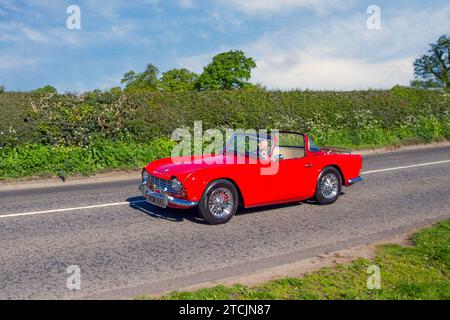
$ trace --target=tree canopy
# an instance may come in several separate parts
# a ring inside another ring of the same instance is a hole
[[[132,70],[124,74],[123,79],[122,77],[121,83],[126,85],[126,90],[157,90],[159,82],[158,78],[159,70],[157,67],[150,63],[151,64],[147,64],[145,71],[141,73],[136,73]]]
[[[212,62],[205,67],[202,74],[199,75],[185,68],[168,70],[159,77],[159,69],[152,64],[148,64],[145,71],[141,73],[137,73],[132,70],[124,74],[121,83],[125,85],[125,90],[129,91],[144,90],[181,91],[199,90],[197,91],[212,90],[225,90],[254,87],[249,81],[251,77],[251,72],[256,66],[255,60],[245,55],[243,51],[238,50],[221,53],[213,57]]]
[[[196,88],[199,90],[224,90],[242,88],[250,86],[251,70],[256,67],[256,63],[254,59],[250,57],[246,57],[243,51],[238,50],[236,51],[232,51],[221,53],[215,56],[210,64],[205,67],[202,74],[199,77],[196,83]]]
[[[411,85],[415,87],[443,87],[450,88],[450,37],[447,35],[442,35],[437,41],[436,43],[430,44],[431,47],[428,51],[429,54],[422,56],[414,61],[414,68],[415,80],[411,82]]]
[[[173,69],[166,72],[162,74],[160,81],[160,86],[162,90],[167,91],[185,91],[194,90],[195,83],[198,77],[198,75],[184,68],[180,69]]]
[[[57,93],[57,89],[54,87],[50,85],[47,85],[45,86],[32,91],[33,93],[48,94]]]

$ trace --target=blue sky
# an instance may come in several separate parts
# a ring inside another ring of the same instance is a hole
[[[446,1],[421,1],[294,0],[137,0],[133,1],[95,0],[72,1],[42,0],[0,0],[0,83],[10,90],[30,90],[49,84],[57,87],[59,91],[84,91],[98,88],[105,89],[120,85],[121,75],[130,70],[142,71],[148,62],[158,66],[162,72],[172,68],[186,67],[198,73],[217,53],[233,49],[241,49],[256,59],[258,67],[253,73],[252,81],[274,89],[315,89],[344,90],[374,88],[389,88],[396,84],[408,84],[413,75],[412,60],[427,50],[429,44],[445,33],[450,34],[450,3]],[[67,7],[72,4],[81,7],[81,30],[70,30],[66,28]],[[381,10],[381,29],[368,29],[366,22],[368,5],[377,5]]]

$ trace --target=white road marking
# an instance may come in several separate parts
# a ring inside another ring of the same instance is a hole
[[[377,170],[373,170],[369,171],[361,172],[361,175],[365,175],[375,173],[390,171],[405,169],[410,168],[426,166],[435,165],[445,163],[450,163],[450,160],[442,160],[444,161],[439,161],[426,163],[411,165],[398,167],[382,169]]]
[[[67,208],[42,211],[37,211],[24,213],[12,214],[4,215],[0,215],[0,219],[2,218],[6,218],[17,217],[35,215],[39,214],[52,213],[58,213],[70,211],[74,211],[91,209],[109,207],[119,206],[145,202],[145,200],[138,200],[140,201],[127,202],[123,202],[111,203],[95,205],[80,207]]]
[[[22,213],[14,214],[0,215],[0,219],[16,217],[36,215],[40,214],[53,213],[59,213],[63,212],[84,210],[100,208],[117,206],[128,205],[136,203],[142,203],[146,200],[138,200],[140,201],[126,202],[122,202],[102,204],[80,207],[67,208],[42,211],[38,211]],[[425,166],[438,165],[436,164],[450,163],[450,160],[442,160],[444,161],[439,161],[419,164],[404,166],[374,170],[367,171],[361,172],[361,175],[365,175],[370,174],[391,171],[412,168]]]

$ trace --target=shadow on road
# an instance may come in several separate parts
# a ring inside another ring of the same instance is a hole
[[[304,205],[309,205],[320,206],[320,203],[313,199],[308,199],[308,200],[293,202],[281,204],[264,206],[252,208],[244,209],[246,208],[240,208],[237,213],[237,215],[248,214],[258,212],[268,211],[278,209],[293,207]],[[341,196],[345,195],[345,193],[341,191]]]
[[[145,202],[142,196],[128,198],[126,201],[130,202],[130,207],[144,213],[153,218],[156,218],[174,222],[181,222],[185,220],[201,224],[206,224],[203,219],[200,218],[196,212],[195,208],[187,209],[186,210],[169,208],[164,209]],[[240,207],[235,215],[242,215],[279,209],[299,206],[304,205],[321,205],[313,199],[309,199],[302,201],[283,204],[264,206],[253,208],[247,208]],[[341,195],[346,195],[343,191]]]
[[[255,213],[260,212],[269,211],[284,208],[295,207],[303,204],[301,203],[303,202],[294,202],[292,203],[264,206],[252,208],[245,208],[241,207],[236,214],[237,215],[243,215]]]
[[[143,196],[137,197],[132,197],[125,200],[130,203],[130,207],[134,209],[144,213],[153,218],[156,218],[174,222],[182,222],[183,220],[187,220],[196,223],[204,224],[203,220],[197,216],[197,214],[194,209],[185,209],[187,210],[168,208],[164,209],[145,202]]]

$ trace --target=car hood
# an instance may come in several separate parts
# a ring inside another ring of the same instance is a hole
[[[208,168],[225,165],[227,163],[232,163],[236,160],[233,156],[223,155],[210,155],[212,156],[194,157],[188,157],[168,158],[155,161],[149,164],[146,168],[147,172],[160,178],[167,179],[174,177],[181,179],[194,172]]]

